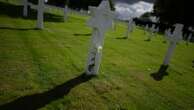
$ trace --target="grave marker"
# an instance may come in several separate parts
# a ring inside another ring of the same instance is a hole
[[[147,33],[149,29],[149,25],[147,23],[144,30],[144,34],[148,34]]]
[[[164,59],[163,65],[168,66],[169,64],[170,59],[175,48],[178,41],[179,43],[180,39],[181,41],[182,39],[183,32],[182,31],[184,26],[181,24],[177,24],[175,25],[175,29],[172,35],[171,33],[168,37],[167,35],[167,40],[169,41],[169,45],[166,55]]]
[[[186,44],[188,45],[192,38],[193,34],[194,31],[192,27],[190,27],[187,29],[191,32],[188,37],[187,40]]]
[[[64,21],[66,21],[68,17],[68,7],[69,6],[65,5],[64,10]]]
[[[37,11],[38,9],[37,20],[37,28],[39,29],[43,29],[44,27],[44,0],[39,0],[38,3],[38,7]]]
[[[191,40],[192,36],[192,33],[190,33],[187,39],[187,46]]]
[[[126,38],[129,38],[129,34],[133,31],[134,26],[134,22],[132,18],[128,21],[127,25],[128,23],[127,28]]]
[[[176,24],[175,27],[175,29],[173,33],[171,35],[170,33],[168,37],[167,35],[167,39],[169,42],[169,46],[167,50],[167,52],[164,59],[163,63],[160,68],[158,72],[150,75],[156,80],[162,80],[162,78],[166,75],[168,75],[168,73],[166,72],[169,66],[169,63],[175,48],[176,48],[177,41],[178,43],[181,39],[182,41],[182,35],[183,35],[182,31],[183,29],[183,25],[181,24]]]
[[[33,3],[29,2],[27,1],[29,0],[23,0],[23,6],[24,4],[23,11],[23,16],[26,17],[27,17],[28,13],[28,6],[29,4],[30,8],[37,10],[37,22],[36,27],[39,29],[43,29],[44,27],[44,11],[45,9],[56,8],[62,10],[63,10],[64,14],[64,22],[67,18],[68,11],[68,7],[66,6],[63,8],[57,7],[55,6],[45,5],[45,2],[48,2],[48,0],[38,0],[38,5],[34,5]]]
[[[155,36],[156,33],[159,32],[159,27],[158,27],[154,24],[153,23],[150,29],[147,24],[146,27],[147,35],[148,39],[145,41],[151,41],[152,37]]]
[[[23,16],[26,17],[28,16],[28,0],[23,0],[23,6],[24,4],[23,11]]]
[[[86,74],[89,75],[97,75],[100,65],[102,53],[104,39],[104,35],[107,30],[112,27],[112,23],[114,18],[114,11],[113,13],[110,9],[110,5],[108,1],[107,0],[103,0],[99,6],[100,7],[89,7],[90,11],[91,9],[91,14],[92,16],[90,20],[88,21],[88,25],[92,28],[93,28],[92,38],[91,41],[91,46],[89,52],[88,60],[86,70]]]
[[[169,28],[170,29],[166,29],[165,32],[165,37],[172,35],[171,34],[171,29]]]
[[[167,42],[167,38],[169,37],[166,37],[171,35],[171,29],[169,28],[165,30],[165,35],[164,36],[165,40],[162,42],[166,43]]]

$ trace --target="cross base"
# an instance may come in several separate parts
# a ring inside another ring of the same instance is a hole
[[[168,75],[167,70],[169,66],[170,65],[161,65],[160,68],[157,73],[154,73],[150,75],[157,81],[159,81],[163,79],[163,77]]]

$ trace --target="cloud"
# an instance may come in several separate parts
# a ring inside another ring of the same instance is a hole
[[[142,15],[143,13],[147,12],[151,12],[153,9],[153,4],[151,3],[146,2],[142,1],[138,1],[140,2],[137,2],[133,4],[122,3],[120,2],[116,3],[115,8],[116,8],[117,18],[122,20],[126,20],[131,18],[132,17],[138,17]]]

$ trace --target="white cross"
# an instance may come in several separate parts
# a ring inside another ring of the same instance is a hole
[[[69,6],[65,5],[64,10],[64,21],[66,21],[68,17],[68,7]]]
[[[188,44],[191,40],[192,36],[192,33],[190,33],[187,39],[187,46]]]
[[[159,17],[154,16],[150,16],[152,17],[149,17],[151,21],[155,23],[159,22]]]
[[[171,29],[169,28],[170,29],[166,29],[165,32],[165,37],[167,38],[169,37],[166,37],[171,35]]]
[[[189,27],[189,30],[193,32],[194,32],[194,29],[191,27]]]
[[[192,32],[194,32],[193,28],[191,27],[190,27],[187,29],[191,32],[188,36],[187,41],[187,46],[189,44],[190,40],[191,40],[193,35]]]
[[[150,30],[152,33],[156,33],[159,32],[159,27],[158,27],[154,24],[153,24]]]
[[[44,0],[39,0],[38,3],[38,8],[37,21],[37,28],[39,29],[43,29],[44,27]]]
[[[126,37],[129,38],[129,33],[133,31],[134,26],[134,22],[132,18],[128,21],[127,29],[128,28],[127,30]]]
[[[165,36],[164,34],[165,42],[166,42],[168,37],[173,34],[171,34],[171,29],[169,28],[165,30]]]
[[[43,29],[44,27],[44,4],[45,0],[38,0],[38,6],[37,7],[30,3],[28,3],[28,0],[23,0],[23,6],[24,4],[23,11],[23,16],[26,17],[28,16],[28,5],[30,5],[32,7],[36,7],[37,11],[37,23],[36,27],[39,29]]]
[[[23,6],[24,4],[23,11],[23,16],[26,17],[28,16],[28,0],[23,0]]]
[[[144,34],[146,34],[149,29],[149,25],[147,23],[144,30]]]
[[[102,53],[104,37],[104,33],[110,28],[112,27],[112,23],[114,18],[115,13],[110,10],[110,5],[108,1],[107,0],[103,0],[99,6],[100,7],[89,7],[89,8],[91,12],[91,19],[89,19],[88,24],[93,30],[91,42],[91,46],[89,52],[88,60],[86,68],[86,74],[91,75],[97,75],[99,70]]]
[[[44,27],[44,12],[45,8],[48,8],[49,6],[44,4],[45,1],[47,4],[48,0],[38,0],[38,5],[34,5],[34,4],[28,2],[28,0],[23,0],[23,6],[24,4],[23,11],[23,16],[26,17],[28,16],[28,5],[32,8],[36,10],[37,10],[37,26],[35,26],[39,29],[43,29]],[[64,9],[63,8],[64,14],[64,22],[67,18],[68,8],[66,5]]]
[[[146,25],[146,29],[148,32],[146,33],[148,33],[147,37],[148,37],[147,41],[151,41],[152,37],[156,34],[155,33],[159,32],[159,27],[158,27],[154,24],[153,23],[150,29],[148,26],[149,25]]]
[[[167,40],[169,41],[169,45],[166,55],[164,59],[163,65],[167,66],[168,65],[173,52],[176,46],[176,43],[180,41],[181,39],[182,41],[182,35],[183,35],[182,31],[183,29],[183,25],[181,24],[175,24],[177,25],[173,25],[175,26],[175,30],[174,30],[173,34],[170,34],[170,32],[168,37],[167,35]]]

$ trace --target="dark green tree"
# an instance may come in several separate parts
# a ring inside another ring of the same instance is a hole
[[[88,6],[98,6],[102,0],[48,0],[48,4],[53,5],[59,6],[63,7],[65,4],[69,6],[70,8],[79,9],[83,9],[87,10],[88,8]],[[114,2],[112,0],[108,0],[110,4],[111,8],[111,10],[115,10],[114,6]],[[28,0],[31,2],[35,4],[38,4],[38,0]]]
[[[115,5],[113,1],[114,0],[108,0],[110,4],[111,10],[114,11],[115,11]]]
[[[158,16],[159,16],[161,21],[165,23],[173,24],[176,23],[181,23],[186,25],[190,25],[194,26],[194,14],[193,9],[194,11],[194,6],[191,0],[156,0],[155,2],[154,9],[154,13]]]

